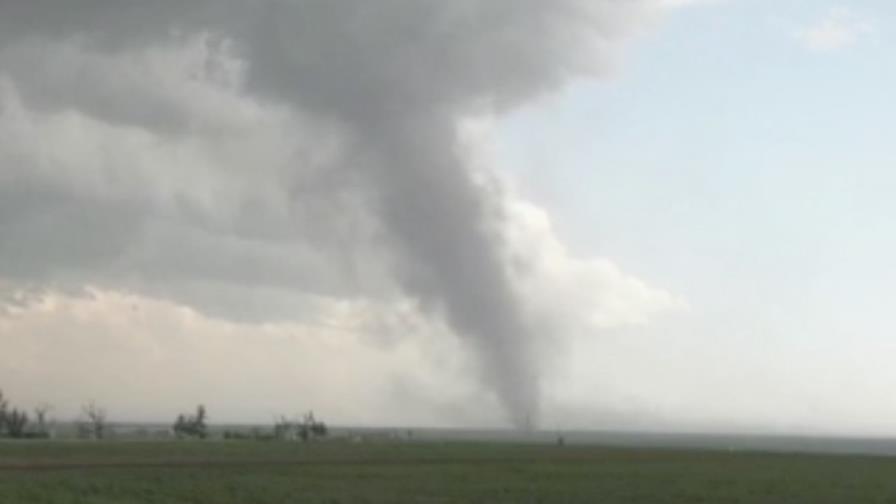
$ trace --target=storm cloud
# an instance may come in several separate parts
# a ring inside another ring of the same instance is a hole
[[[389,0],[127,1],[97,0],[79,2],[6,0],[0,4],[0,272],[17,290],[105,288],[173,300],[217,317],[255,321],[300,319],[323,298],[409,297],[428,315],[442,320],[473,350],[482,382],[497,396],[512,423],[521,425],[538,418],[544,332],[559,329],[538,316],[538,302],[524,288],[573,281],[544,266],[544,254],[556,261],[571,261],[542,214],[514,200],[511,189],[474,162],[476,155],[461,132],[464,120],[500,115],[582,76],[597,76],[611,69],[620,45],[652,16],[657,3],[637,0],[457,0]],[[567,269],[596,291],[619,285],[638,302],[627,322],[679,304],[673,297],[626,277],[610,265],[585,261]],[[564,295],[592,298],[566,288]],[[599,302],[584,311],[602,310]]]

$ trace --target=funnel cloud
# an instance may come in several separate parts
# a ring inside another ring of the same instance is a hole
[[[319,228],[321,235],[355,232],[309,210],[296,223],[274,211],[270,194],[281,182],[292,188],[312,179],[333,196],[323,204],[323,214],[350,213],[360,223],[399,289],[427,312],[442,318],[474,353],[482,383],[492,390],[512,423],[520,427],[538,419],[541,392],[540,325],[535,324],[517,288],[507,259],[502,191],[478,179],[459,134],[463,120],[505,113],[549,93],[575,77],[609,72],[620,45],[649,18],[659,3],[635,0],[366,0],[146,1],[91,0],[74,9],[52,0],[0,2],[0,53],[11,88],[6,102],[41,111],[72,108],[108,124],[124,125],[137,143],[145,131],[164,136],[196,131],[201,103],[188,93],[173,101],[165,89],[143,87],[139,71],[124,67],[111,77],[106,62],[144,47],[158,47],[199,34],[201,78],[249,99],[261,110],[288,110],[275,117],[298,117],[312,150],[323,151],[312,178],[307,160],[288,147],[275,168],[238,163],[227,175],[237,188],[240,212],[227,225],[258,210],[260,226],[250,225],[252,233],[264,234],[268,225],[278,240],[301,240]],[[201,282],[222,280],[207,260],[160,266],[176,259],[161,252],[149,254],[141,247],[148,237],[163,236],[176,242],[177,228],[162,218],[145,223],[140,205],[156,205],[150,197],[127,212],[114,212],[118,200],[102,199],[87,207],[57,198],[58,205],[73,205],[115,235],[83,244],[83,262],[67,256],[32,265],[27,283],[39,283],[53,273],[79,271],[95,285],[100,275],[115,287],[174,297],[204,309],[189,289],[175,289],[135,277],[155,278],[207,271]],[[233,238],[242,248],[235,258],[252,270],[233,282],[260,283],[276,291],[297,283],[320,283],[294,271],[283,275],[271,263],[284,261]],[[201,221],[210,234],[221,229],[221,199],[184,196],[170,206]],[[71,44],[77,58],[46,59],[45,69],[28,65],[46,44]],[[60,185],[30,181],[50,199]],[[319,288],[327,292],[351,292],[344,282]],[[194,251],[197,257],[210,257],[213,242]],[[325,252],[318,260],[321,269],[333,267]],[[299,196],[293,191],[282,205],[289,208]],[[210,161],[207,172],[227,172]],[[15,253],[0,246],[1,260]],[[363,262],[361,274],[378,268]],[[68,175],[85,186],[83,174]],[[350,193],[349,204],[335,195]],[[294,140],[279,138],[277,148]]]

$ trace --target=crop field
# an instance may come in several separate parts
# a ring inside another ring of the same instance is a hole
[[[575,502],[602,503],[896,503],[896,459],[852,456],[821,456],[695,451],[612,449],[595,447],[472,443],[372,443],[324,442],[311,444],[243,441],[183,442],[56,442],[0,443],[0,503],[199,504],[335,503],[346,502],[480,503]]]

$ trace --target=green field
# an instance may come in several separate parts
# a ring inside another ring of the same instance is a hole
[[[175,442],[157,443],[26,442],[0,444],[0,503],[102,503],[113,504],[144,503],[173,504],[392,502],[450,503],[454,502],[737,503],[896,503],[896,459],[865,457],[839,457],[658,450],[630,450],[589,447],[456,443],[365,443],[329,442],[309,444],[250,442]]]

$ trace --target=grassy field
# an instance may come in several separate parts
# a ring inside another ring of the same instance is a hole
[[[563,502],[615,503],[896,503],[896,459],[656,450],[629,450],[588,447],[485,444],[389,443],[355,444],[332,442],[308,445],[281,443],[243,442],[126,443],[52,442],[44,443],[0,443],[0,503],[39,503],[176,504],[391,502],[439,503],[470,502],[492,503]]]

